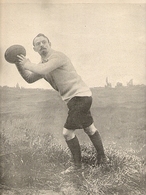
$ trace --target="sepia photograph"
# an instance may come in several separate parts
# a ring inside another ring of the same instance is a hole
[[[146,0],[117,0],[113,1],[101,0],[6,0],[0,0],[0,123],[0,194],[5,195],[146,195],[146,189],[146,62]]]

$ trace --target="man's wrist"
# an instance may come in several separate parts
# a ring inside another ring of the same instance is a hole
[[[28,62],[24,65],[25,69],[31,70],[29,71],[33,71],[35,67],[34,65],[36,65],[31,63],[32,62]]]

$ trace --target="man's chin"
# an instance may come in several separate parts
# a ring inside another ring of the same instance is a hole
[[[42,55],[43,55],[47,54],[47,50],[46,49],[42,49],[39,53]]]

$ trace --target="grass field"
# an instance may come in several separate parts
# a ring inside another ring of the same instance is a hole
[[[96,167],[96,153],[89,140],[82,130],[77,130],[76,134],[79,138],[82,150],[82,160],[84,167],[83,172],[81,176],[75,175],[61,175],[61,171],[68,167],[72,162],[71,155],[67,148],[62,134],[62,130],[67,114],[67,108],[60,98],[57,93],[51,90],[31,89],[20,89],[4,87],[0,89],[0,107],[1,153],[0,159],[1,175],[1,194],[6,195],[20,194],[29,195],[40,195],[44,194],[49,195],[69,195],[126,195],[145,195],[146,189],[145,185],[146,181],[146,166],[145,168],[146,155],[145,151],[146,147],[146,86],[132,86],[134,87],[108,88],[96,88],[92,89],[94,99],[91,111],[93,115],[95,123],[102,137],[106,153],[109,159],[109,165],[105,167]]]

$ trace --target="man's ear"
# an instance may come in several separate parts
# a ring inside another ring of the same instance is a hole
[[[33,49],[36,53],[37,51],[35,47],[34,46]]]
[[[49,42],[49,46],[51,47],[51,42]]]

